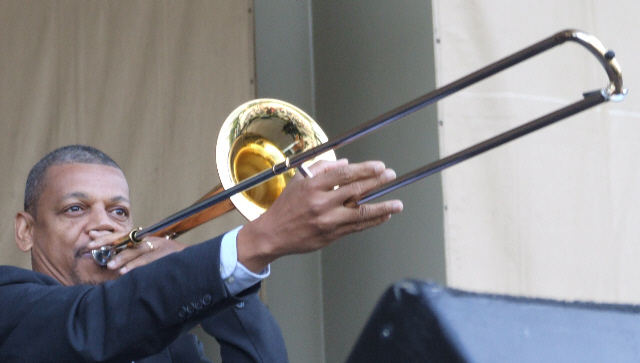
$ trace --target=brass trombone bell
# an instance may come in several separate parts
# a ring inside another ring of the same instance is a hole
[[[221,184],[225,190],[254,175],[287,161],[296,155],[320,145],[328,141],[327,136],[313,119],[300,109],[288,103],[272,99],[257,99],[245,103],[234,110],[228,117],[221,128],[216,145],[216,162]],[[292,168],[248,190],[229,197],[235,206],[249,221],[255,219],[270,207],[297,170]],[[336,160],[335,152],[331,150],[305,162],[304,165],[309,165],[319,160]]]

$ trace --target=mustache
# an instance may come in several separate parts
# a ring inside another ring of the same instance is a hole
[[[74,257],[77,259],[81,258],[85,253],[90,253],[91,251],[87,246],[88,243],[82,246],[76,247],[73,252],[74,253]]]

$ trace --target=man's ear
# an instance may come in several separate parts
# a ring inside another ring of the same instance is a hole
[[[15,219],[15,241],[18,248],[24,252],[30,251],[33,245],[33,229],[35,222],[34,218],[28,213],[24,212],[17,212]]]

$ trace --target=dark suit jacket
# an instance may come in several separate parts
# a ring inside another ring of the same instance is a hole
[[[132,271],[118,279],[95,286],[83,285],[65,287],[49,276],[32,271],[6,266],[0,267],[0,362],[198,362],[203,360],[196,337],[185,333],[198,324],[220,341],[223,361],[233,362],[279,362],[288,361],[280,328],[257,296],[258,284],[235,297],[229,295],[220,276],[219,262],[221,236],[210,241],[190,247]]]

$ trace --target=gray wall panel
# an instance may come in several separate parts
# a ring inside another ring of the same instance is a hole
[[[430,1],[313,1],[313,16],[317,118],[330,135],[337,135],[435,88],[432,15]],[[323,292],[326,354],[327,362],[344,361],[380,295],[390,284],[399,279],[409,277],[445,282],[444,248],[441,182],[439,176],[434,176],[396,192],[390,196],[404,200],[405,210],[385,225],[342,239],[322,252]],[[339,156],[347,157],[353,162],[379,158],[401,175],[438,158],[437,118],[433,107],[396,122],[390,127],[338,151]]]

